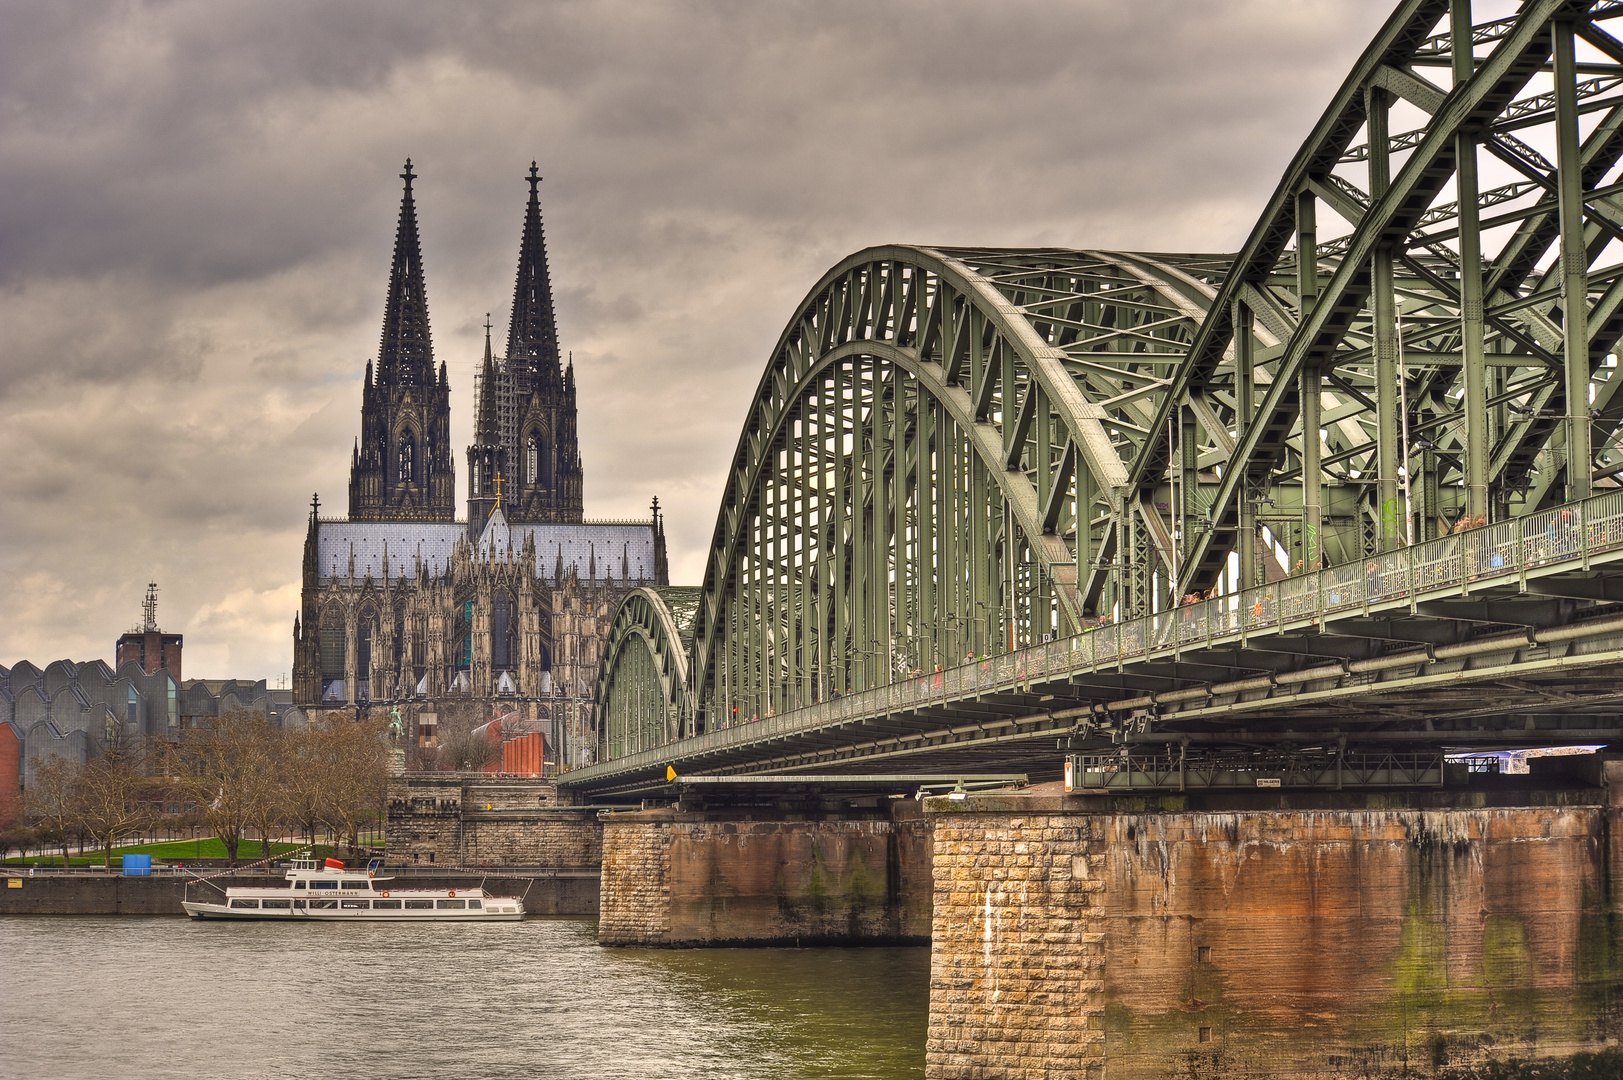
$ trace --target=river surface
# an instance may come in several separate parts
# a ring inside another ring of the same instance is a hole
[[[600,949],[593,920],[564,918],[484,925],[198,923],[179,918],[89,917],[0,917],[0,1076],[62,1078],[252,1077],[457,1078],[535,1077],[682,1080],[702,1078],[910,1078],[923,1076],[929,954],[927,948],[694,950]]]

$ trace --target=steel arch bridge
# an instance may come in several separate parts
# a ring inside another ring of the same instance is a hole
[[[1261,590],[1379,567],[1414,566],[1444,538],[1516,531],[1617,488],[1623,469],[1623,404],[1615,349],[1623,319],[1623,45],[1609,28],[1623,4],[1528,0],[1514,17],[1472,24],[1468,0],[1410,0],[1393,11],[1296,154],[1239,253],[1224,255],[888,246],[858,252],[832,268],[807,294],[772,349],[733,457],[689,634],[649,609],[658,596],[629,600],[621,620],[646,630],[639,655],[662,657],[659,679],[604,663],[599,773],[656,735],[629,695],[659,693],[664,750],[638,750],[681,760],[685,740],[816,710],[988,658],[1018,657],[1182,610],[1193,600],[1239,612]],[[1246,664],[1193,664],[1179,651],[1180,668],[1121,677],[1114,691],[1224,684],[1212,674]],[[1447,642],[1536,618],[1471,618],[1407,632],[1411,641]],[[1567,588],[1577,603],[1611,603],[1604,552],[1585,535],[1580,572],[1603,582]],[[1321,595],[1310,627],[1289,637],[1311,655],[1328,629]],[[1424,589],[1405,578],[1409,621],[1425,623]],[[1471,574],[1446,587],[1468,596]]]

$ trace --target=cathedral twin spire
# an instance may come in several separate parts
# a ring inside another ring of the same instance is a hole
[[[485,348],[476,395],[475,436],[469,454],[468,525],[475,535],[494,506],[497,476],[506,482],[504,509],[512,522],[580,522],[583,515],[573,370],[562,370],[538,188],[541,178],[532,161],[506,358],[493,355],[487,315]],[[376,370],[369,361],[362,410],[362,429],[352,460],[350,519],[361,521],[452,521],[455,516],[454,470],[449,449],[449,388],[444,363],[435,370],[413,187],[416,177],[409,158],[401,175],[404,184]]]
[[[454,466],[450,450],[449,386],[444,365],[434,366],[419,235],[412,190],[414,175],[409,158],[401,177],[405,184],[399,217],[376,371],[369,363],[363,394],[361,431],[352,460],[349,518],[359,521],[452,521],[455,516]]]
[[[495,477],[505,478],[508,494],[502,501],[505,516],[512,523],[580,522],[583,518],[575,393],[572,371],[561,370],[549,268],[538,193],[541,177],[533,161],[527,177],[530,189],[521,241],[506,357],[496,357],[492,352],[487,318],[485,357],[481,368],[473,445],[469,447],[468,527],[471,535],[477,536],[496,505]]]
[[[549,268],[537,186],[541,181],[536,164],[533,160],[527,177],[530,189],[521,243],[507,348],[508,363],[514,365],[522,390],[556,381],[561,372]]]
[[[413,174],[411,160],[407,159],[401,178],[405,183],[398,224],[379,354],[378,375],[380,379],[404,385],[430,385],[433,379],[433,359],[419,236],[412,190]]]

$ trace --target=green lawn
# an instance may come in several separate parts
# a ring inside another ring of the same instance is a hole
[[[112,852],[114,863],[124,854],[147,854],[161,862],[181,862],[191,859],[224,859],[228,857],[224,844],[217,837],[195,840],[184,840],[117,847]],[[238,849],[238,860],[249,861],[264,858],[261,842],[257,840],[243,840]],[[101,864],[104,860],[100,850],[81,855],[75,853],[70,861],[74,864]],[[59,852],[56,856],[33,856],[25,860],[14,858],[6,860],[7,865],[53,861],[59,862],[61,857]],[[287,843],[271,842],[271,854],[275,857],[297,849],[302,845]]]

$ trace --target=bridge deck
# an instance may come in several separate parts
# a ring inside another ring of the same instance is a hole
[[[1623,710],[1623,606],[1623,507],[1623,489],[1576,503],[1118,624],[712,731],[566,773],[562,785],[599,794],[648,790],[663,783],[666,771],[717,773],[874,771],[883,761],[906,757],[908,769],[1030,770],[1035,780],[1058,774],[1062,761],[1055,739],[1072,746],[1185,740],[1240,743],[1318,735],[1369,744],[1448,742],[1469,746],[1607,740],[1619,734],[1616,714]]]

